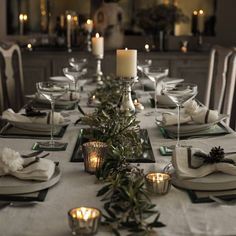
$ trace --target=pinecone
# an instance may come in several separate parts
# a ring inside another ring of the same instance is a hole
[[[205,161],[208,163],[216,163],[221,162],[224,158],[225,152],[224,154],[224,149],[219,146],[220,147],[213,147],[210,152],[207,159]]]

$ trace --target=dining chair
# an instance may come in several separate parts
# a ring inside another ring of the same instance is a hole
[[[214,46],[211,51],[210,54],[208,77],[204,104],[211,109],[218,110],[219,113],[223,113],[229,115],[226,121],[227,126],[230,122],[230,117],[232,108],[235,86],[235,78],[236,63],[235,54],[234,50],[230,48],[226,48],[219,46]]]
[[[19,46],[16,44],[4,43],[0,43],[0,72],[1,84],[3,95],[3,109],[11,108],[16,111],[20,111],[19,110],[24,104],[24,87],[23,74],[22,63],[21,52]]]

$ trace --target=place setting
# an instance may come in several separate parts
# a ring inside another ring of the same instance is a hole
[[[44,201],[50,188],[57,184],[61,176],[61,172],[59,167],[59,163],[55,163],[45,157],[50,155],[41,151],[33,152],[26,154],[22,154],[12,149],[5,147],[2,151],[0,158],[0,209],[7,207],[32,207],[38,203]]]

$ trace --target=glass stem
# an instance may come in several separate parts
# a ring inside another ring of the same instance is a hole
[[[51,134],[50,143],[52,147],[54,144],[53,131],[54,133],[54,113],[55,105],[55,101],[53,101],[55,100],[51,101]]]
[[[177,104],[177,140],[176,147],[179,147],[180,145],[180,106],[181,105]]]

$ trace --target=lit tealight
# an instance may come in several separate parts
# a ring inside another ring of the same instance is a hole
[[[28,43],[27,45],[27,49],[30,51],[32,51],[32,44]]]
[[[73,236],[74,235],[93,235],[97,233],[101,218],[101,213],[99,209],[88,207],[81,207],[77,208],[74,208],[70,210],[69,209],[68,215],[69,225],[72,231]]]
[[[151,192],[157,194],[165,194],[169,192],[171,185],[171,178],[169,174],[165,173],[150,173],[145,176],[145,177],[147,189]]]
[[[146,52],[149,52],[150,51],[150,47],[149,44],[145,44],[145,46],[144,47]]]

